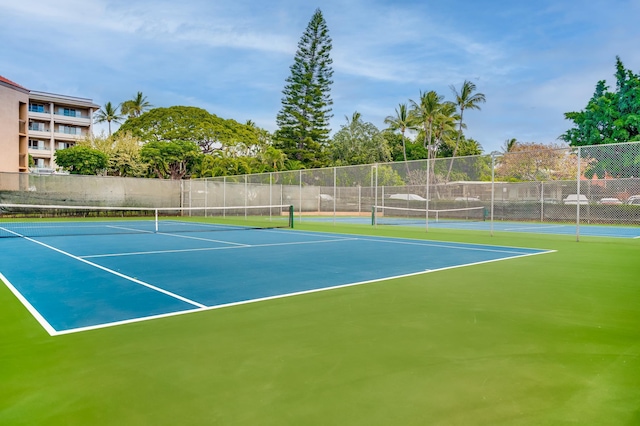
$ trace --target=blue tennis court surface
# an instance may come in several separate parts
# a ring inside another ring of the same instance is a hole
[[[265,229],[248,231],[194,232],[179,234],[154,233],[113,235],[92,235],[27,238],[0,238],[0,277],[50,334],[55,335],[136,321],[333,288],[475,264],[544,253],[549,251],[535,249],[307,232],[288,230]]]
[[[576,235],[577,231],[575,224],[542,223],[512,222],[493,221],[493,230],[500,232],[513,232],[568,235]],[[611,226],[603,225],[581,224],[579,228],[579,235],[584,236],[610,237],[617,238],[640,238],[640,226]],[[444,220],[439,222],[429,221],[429,228],[455,229],[477,231],[490,231],[492,227],[491,221],[450,221]],[[318,217],[308,216],[301,220],[311,222],[334,222],[360,224],[371,224],[371,217]],[[382,226],[406,226],[426,228],[426,222],[414,219],[406,220],[400,219],[395,220],[394,224]]]

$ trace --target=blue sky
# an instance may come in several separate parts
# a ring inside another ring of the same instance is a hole
[[[335,133],[355,111],[382,130],[385,116],[392,115],[398,104],[418,99],[421,91],[434,90],[452,101],[451,84],[459,88],[465,79],[474,82],[487,100],[480,111],[465,111],[466,135],[479,141],[486,153],[500,148],[506,139],[515,138],[523,142],[552,143],[571,126],[562,113],[585,108],[598,80],[613,82],[616,55],[620,56],[626,67],[637,73],[640,69],[640,29],[636,22],[640,12],[640,0],[540,0],[520,1],[442,0],[348,1],[245,0],[223,1],[197,0],[168,1],[164,0],[0,0],[0,75],[33,90],[91,98],[100,106],[109,101],[118,104],[141,91],[155,107],[186,105],[202,107],[219,116],[243,122],[249,119],[271,131],[276,129],[275,117],[281,106],[282,92],[300,37],[317,7],[321,9],[333,41],[333,111],[332,128]]]

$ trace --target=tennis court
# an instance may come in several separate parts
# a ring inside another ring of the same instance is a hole
[[[115,224],[105,221],[106,233],[95,232],[101,222],[92,222],[93,235],[59,235],[0,239],[0,277],[51,335],[55,335],[269,299],[366,283],[381,280],[549,252],[536,249],[438,242],[307,232],[285,229],[262,229],[242,230],[231,228],[224,232],[194,230],[176,233],[143,231],[131,233],[139,225],[138,221],[118,221],[116,229],[130,231],[122,234],[109,234]]]
[[[476,231],[486,231],[530,233],[537,234],[574,235],[603,237],[640,239],[640,226],[589,224],[581,224],[578,229],[575,223],[558,223],[502,221],[491,221],[482,216],[456,219],[442,219],[436,220],[430,211],[429,228],[450,229]],[[386,226],[406,226],[426,229],[427,225],[424,210],[418,215],[411,217],[384,217],[378,219],[377,225]],[[357,216],[307,216],[302,220],[312,222],[335,222],[355,224],[371,224],[373,220],[369,217]]]

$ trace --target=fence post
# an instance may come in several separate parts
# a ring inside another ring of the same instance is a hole
[[[429,228],[429,219],[428,221],[429,216],[430,194],[430,166],[429,153],[426,162],[426,196],[426,200],[425,205],[426,203],[425,224],[425,232],[428,232]]]
[[[491,157],[492,162],[491,167],[491,191],[490,214],[490,236],[493,236],[494,228],[494,212],[495,190],[495,152]]]
[[[581,196],[580,198],[581,192],[581,184],[580,186],[581,180],[581,147],[578,147],[577,170],[577,192],[576,215],[576,242],[579,242],[580,232],[580,216]]]

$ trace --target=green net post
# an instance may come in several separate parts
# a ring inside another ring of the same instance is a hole
[[[372,206],[371,217],[371,225],[374,226],[375,226],[375,206]]]
[[[289,207],[289,227],[293,229],[294,227],[294,207],[295,206],[291,205]]]

